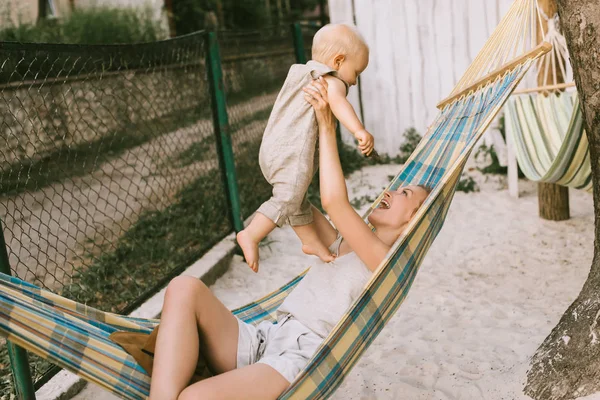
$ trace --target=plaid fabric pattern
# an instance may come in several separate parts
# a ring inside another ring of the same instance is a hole
[[[508,101],[505,107],[505,120],[508,134],[513,138],[519,165],[524,174],[531,180],[558,184],[592,192],[592,181],[589,146],[584,127],[584,123],[577,92],[563,92],[556,95],[532,94],[515,96]]]

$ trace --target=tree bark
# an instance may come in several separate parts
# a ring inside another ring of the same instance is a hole
[[[569,207],[569,196],[567,187],[549,183],[540,182],[538,185],[538,194],[539,216],[544,219],[558,221],[567,220],[570,218]],[[564,83],[564,78],[559,67],[554,71],[548,69],[546,74],[541,71],[537,78],[538,86],[545,86],[554,79],[552,72],[556,72],[556,81],[551,83]],[[553,18],[557,11],[557,5],[555,0],[538,0],[538,6],[548,18]],[[537,23],[542,25],[538,26],[537,35],[537,42],[541,43],[543,39],[543,33],[548,30],[548,22],[543,19]],[[560,54],[556,53],[556,57],[562,57]],[[567,61],[563,59],[563,64]]]
[[[562,30],[566,38],[582,107],[589,142],[593,184],[595,223],[594,257],[589,275],[578,297],[564,314],[558,324],[540,346],[532,358],[530,370],[527,375],[527,383],[524,390],[526,394],[537,400],[555,400],[572,399],[589,395],[600,391],[600,200],[600,5],[597,0],[557,0]]]

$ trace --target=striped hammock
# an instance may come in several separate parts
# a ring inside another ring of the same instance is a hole
[[[433,188],[431,193],[371,278],[360,296],[341,319],[302,372],[280,399],[326,399],[332,394],[399,307],[406,297],[425,255],[442,226],[466,161],[473,147],[533,62],[552,46],[544,44],[514,59],[526,47],[508,27],[535,23],[535,0],[516,0],[506,16],[449,97],[438,105],[441,111],[423,139],[400,172],[387,187],[392,190],[407,184],[424,184]],[[16,344],[49,360],[126,399],[142,399],[148,396],[150,378],[128,353],[108,338],[112,332],[121,331],[150,333],[159,321],[125,317],[107,313],[76,303],[13,277],[2,275],[0,279],[0,333]],[[255,324],[265,320],[274,320],[277,308],[302,277],[300,276],[277,291],[234,312],[242,320]],[[380,204],[381,194],[367,214]]]
[[[540,93],[516,95],[510,98],[505,107],[505,123],[507,134],[510,135],[515,147],[519,166],[529,180],[558,184],[592,192],[592,182],[589,147],[584,128],[584,122],[576,91],[547,94]]]

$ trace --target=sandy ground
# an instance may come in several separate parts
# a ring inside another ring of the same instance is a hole
[[[503,177],[487,176],[471,171],[482,191],[474,193],[457,193],[442,231],[428,253],[406,301],[335,394],[334,399],[481,400],[529,400],[521,391],[530,357],[578,293],[589,271],[593,254],[593,207],[591,194],[570,190],[572,219],[564,222],[551,222],[538,219],[536,187],[532,182],[520,181],[521,197],[516,199],[509,197]],[[239,257],[235,257],[229,271],[212,286],[213,291],[231,308],[243,305],[279,287],[311,264],[311,259],[301,254],[298,240],[289,227],[275,231],[269,238],[269,244],[261,248],[260,274],[254,275]],[[352,175],[348,183],[352,198],[374,197],[400,167],[394,165],[368,167]],[[112,399],[88,392],[75,399]],[[585,400],[600,400],[599,393]]]

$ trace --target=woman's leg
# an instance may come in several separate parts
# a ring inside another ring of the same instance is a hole
[[[290,384],[281,374],[271,367],[265,364],[258,363],[249,366],[227,372],[196,383],[185,389],[178,398],[178,400],[236,400],[242,398],[246,400],[263,400],[276,399]]]
[[[317,234],[325,246],[329,247],[333,244],[337,237],[337,232],[335,229],[323,214],[313,205],[311,205],[311,209],[313,214],[313,217],[316,228]]]
[[[237,361],[238,321],[231,313],[211,292],[201,281],[195,278],[182,276],[173,279],[167,288],[156,345],[150,394],[151,400],[175,400],[189,383],[197,364],[200,351],[205,356],[208,364],[215,373],[230,371],[236,368]]]

